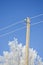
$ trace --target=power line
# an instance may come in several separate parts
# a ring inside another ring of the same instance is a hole
[[[2,37],[15,32],[25,28],[27,26],[23,26],[23,27],[17,29],[13,31],[8,32],[1,35],[0,36],[1,37]],[[41,23],[43,23],[43,21],[42,21],[35,23],[31,24],[31,26],[37,25]]]
[[[0,31],[7,29],[20,23],[23,23],[24,21],[24,19],[16,23],[11,24],[6,27],[0,29]],[[43,14],[41,14],[31,17],[30,18],[30,19],[34,19],[35,18],[43,15]]]
[[[0,31],[7,29],[20,23],[23,23],[25,21],[23,20],[20,21],[16,23],[12,23],[14,24],[9,25],[6,27],[0,29]]]
[[[34,19],[35,18],[43,15],[43,14],[39,14],[39,15],[34,16],[29,19]]]
[[[43,21],[42,21],[35,23],[31,24],[31,26],[36,25],[42,23],[43,23]]]
[[[15,30],[5,33],[1,35],[0,36],[1,37],[3,37],[4,36],[15,32],[25,28],[25,26],[20,28],[19,28]]]

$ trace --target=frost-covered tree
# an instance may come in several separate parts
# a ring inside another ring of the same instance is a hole
[[[14,40],[9,42],[8,44],[10,48],[9,51],[3,51],[3,56],[0,55],[0,65],[25,65],[25,44],[23,47],[22,43],[18,43],[18,41],[15,37]],[[32,49],[34,48],[29,48],[29,65],[43,65],[43,63],[41,57],[37,54],[36,50]]]

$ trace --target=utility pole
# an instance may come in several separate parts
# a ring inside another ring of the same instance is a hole
[[[25,53],[26,51],[25,55],[26,53],[25,65],[29,65],[29,48],[30,36],[30,20],[28,16],[26,19],[26,48]]]

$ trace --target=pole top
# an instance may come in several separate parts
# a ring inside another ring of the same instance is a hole
[[[30,18],[28,17],[25,19],[26,23],[29,23],[30,25]]]

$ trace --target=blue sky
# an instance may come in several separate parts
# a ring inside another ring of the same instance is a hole
[[[43,0],[0,0],[0,29],[9,25],[13,23],[15,23],[21,20],[22,20],[28,16],[31,17],[36,15],[43,14]],[[40,23],[40,24],[33,26],[31,26],[30,31],[30,47],[31,47],[37,50],[38,54],[43,58],[43,23]],[[25,40],[26,34],[25,36],[26,32],[26,29],[22,29],[22,30],[16,32],[2,37],[0,37],[0,55],[3,55],[3,50],[9,50],[8,43],[9,41],[13,40],[14,37],[18,38],[18,41],[22,43],[23,43],[23,46],[25,44]],[[15,26],[12,27],[6,30],[4,30],[0,31],[0,35],[7,32],[14,30],[16,29],[14,28],[20,28],[21,26],[25,26],[25,23],[21,24],[20,24],[15,27]],[[35,18],[31,20],[31,23],[35,23],[41,21],[43,21],[43,16],[42,16]]]

